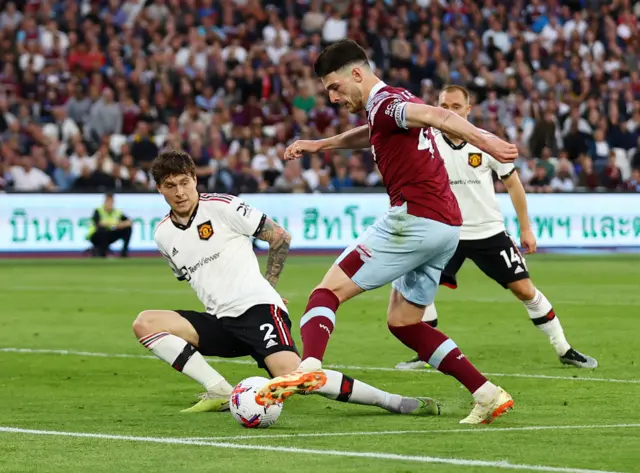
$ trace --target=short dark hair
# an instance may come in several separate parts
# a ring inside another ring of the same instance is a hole
[[[314,70],[317,76],[321,78],[348,65],[361,62],[368,64],[368,58],[366,52],[359,44],[352,40],[345,39],[336,42],[325,48],[315,61]]]
[[[153,178],[157,185],[161,185],[164,180],[170,176],[183,174],[195,177],[196,175],[195,163],[190,155],[184,151],[180,150],[171,150],[160,153],[154,160],[151,167],[151,173]]]
[[[440,94],[448,92],[453,92],[458,91],[462,93],[464,97],[466,102],[469,103],[470,99],[470,94],[468,90],[464,87],[459,85],[452,84],[454,85],[448,85],[444,87],[440,93]]]

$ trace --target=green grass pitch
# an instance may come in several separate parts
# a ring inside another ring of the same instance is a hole
[[[490,472],[495,471],[640,472],[640,366],[636,360],[640,325],[640,258],[636,256],[564,256],[542,255],[528,258],[534,281],[552,302],[572,345],[600,360],[598,370],[584,371],[561,366],[546,339],[529,321],[523,306],[468,262],[460,273],[458,291],[441,287],[437,299],[441,328],[483,372],[514,395],[516,409],[490,426],[461,426],[457,422],[469,412],[471,398],[453,379],[434,372],[397,372],[389,368],[412,355],[386,330],[387,287],[359,297],[341,307],[325,364],[346,366],[342,371],[391,392],[437,397],[443,404],[443,415],[437,419],[396,416],[377,409],[333,402],[316,396],[288,400],[278,424],[268,430],[245,430],[227,413],[183,414],[178,411],[194,402],[201,387],[154,358],[137,343],[130,326],[138,312],[147,308],[201,309],[188,284],[177,282],[161,259],[103,260],[0,260],[0,472],[216,472],[293,471],[332,472]],[[308,295],[333,260],[329,257],[290,257],[278,289],[288,299],[296,339],[300,342],[297,326]],[[264,374],[246,359],[238,363],[216,360],[211,362],[233,385],[245,377]]]

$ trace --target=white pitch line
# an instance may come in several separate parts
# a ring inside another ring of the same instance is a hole
[[[102,353],[67,350],[51,349],[37,349],[5,347],[0,347],[0,352],[11,353],[40,354],[47,354],[73,356],[85,356],[90,357],[113,358],[152,359],[157,359],[157,357],[150,355],[122,354]],[[617,383],[640,384],[640,379],[621,379],[589,377],[569,376],[561,376],[537,374],[513,373],[498,373],[484,372],[486,376],[540,379],[593,382]],[[391,367],[359,366],[335,364],[328,364],[324,367],[331,369],[359,371],[376,371],[401,373],[406,372],[412,373],[441,374],[439,371],[426,369],[397,370]],[[208,360],[214,363],[222,363],[246,365],[255,365],[255,362],[251,360],[218,358],[214,357],[207,357]]]
[[[533,465],[514,463],[506,461],[491,461],[421,456],[417,456],[372,452],[358,452],[273,446],[211,442],[177,438],[145,437],[75,432],[51,431],[27,429],[0,426],[0,432],[36,435],[42,435],[111,440],[167,444],[190,445],[243,450],[294,453],[324,456],[348,457],[378,459],[424,463],[446,464],[450,465],[484,467],[503,469],[537,471],[555,473],[622,473],[613,471]]]
[[[282,438],[335,437],[358,436],[375,436],[425,434],[470,433],[514,432],[525,431],[568,430],[586,430],[609,429],[640,428],[640,424],[605,424],[599,425],[595,424],[593,425],[576,425],[536,426],[512,427],[471,428],[428,430],[405,430],[383,431],[339,432],[308,433],[288,434],[277,434],[271,435],[265,434],[211,437],[189,437],[190,440],[224,441],[235,440],[271,439]]]

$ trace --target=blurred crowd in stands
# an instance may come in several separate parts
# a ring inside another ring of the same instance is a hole
[[[154,185],[148,173],[152,159],[165,148],[184,148],[195,158],[200,189],[217,192],[330,192],[383,186],[370,152],[329,152],[283,163],[283,150],[294,138],[311,139],[332,135],[366,123],[364,118],[333,106],[313,72],[312,63],[325,45],[349,36],[369,50],[372,65],[390,85],[405,87],[432,105],[445,84],[465,85],[472,93],[472,122],[518,144],[520,176],[530,192],[570,192],[576,190],[623,190],[640,192],[640,3],[627,0],[412,0],[126,0],[6,1],[0,17],[0,190],[29,191],[151,190]]]

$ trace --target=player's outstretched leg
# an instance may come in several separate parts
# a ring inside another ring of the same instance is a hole
[[[420,360],[419,356],[417,355],[407,361],[399,363],[395,366],[396,369],[401,370],[408,370],[417,369],[425,367],[427,368],[430,367],[425,361]],[[426,323],[432,327],[436,328],[438,324],[437,311],[434,302],[425,308],[422,318],[422,322]]]
[[[488,424],[513,407],[513,401],[510,395],[501,388],[488,381],[486,377],[480,373],[462,353],[454,342],[444,334],[421,320],[424,307],[414,305],[408,301],[394,288],[391,295],[388,313],[388,323],[390,332],[404,344],[415,351],[421,360],[426,360],[430,365],[443,373],[454,377],[470,391],[476,403],[471,413],[460,423],[479,424]]]
[[[556,351],[561,363],[574,366],[580,368],[596,368],[598,364],[597,360],[587,355],[583,354],[572,348],[565,336],[561,323],[548,299],[535,287],[530,279],[524,279],[508,284],[508,287],[517,298],[523,302],[532,322],[538,328],[546,335]]]
[[[339,372],[331,370],[324,370],[327,377],[326,384],[314,392],[335,401],[345,402],[362,405],[376,406],[393,413],[431,416],[440,414],[440,405],[436,400],[426,397],[407,397],[386,392]]]
[[[322,360],[336,322],[336,313],[340,304],[363,292],[345,273],[338,265],[333,265],[329,270],[321,283],[311,294],[304,314],[301,319],[301,336],[303,344],[303,354],[302,361],[295,371],[274,378],[258,392],[257,402],[264,404],[270,404],[283,401],[290,396],[297,393],[303,394],[317,390],[327,382],[326,375],[322,370]]]
[[[205,392],[200,396],[201,400],[194,406],[182,411],[189,412],[221,411],[229,409],[228,401],[233,388],[218,372],[209,365],[197,349],[199,336],[193,326],[184,318],[174,311],[160,310],[145,310],[139,314],[133,324],[133,330],[140,343],[161,359],[178,371],[198,382],[205,388]]]
[[[432,398],[422,397],[407,397],[386,392],[336,371],[330,370],[322,370],[323,377],[322,383],[317,383],[312,389],[291,391],[291,393],[310,394],[317,394],[336,401],[362,405],[376,406],[393,413],[425,416],[440,415],[440,404]],[[300,359],[296,352],[288,351],[281,351],[267,356],[264,361],[270,374],[277,376],[289,374],[299,366]],[[256,401],[263,405],[264,402],[256,396]]]

